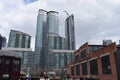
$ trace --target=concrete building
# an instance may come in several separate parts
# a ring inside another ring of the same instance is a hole
[[[67,73],[69,76],[71,78],[83,80],[120,80],[120,68],[119,64],[120,65],[119,61],[120,57],[120,47],[118,46],[114,43],[113,43],[109,45],[90,45],[87,43],[86,43],[79,48],[79,49],[74,52],[74,58],[75,58],[73,62],[70,63],[67,67]]]

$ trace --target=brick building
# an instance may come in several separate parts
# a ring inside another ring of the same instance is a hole
[[[72,78],[82,80],[120,80],[120,61],[119,63],[120,55],[120,47],[118,46],[114,43],[113,43],[109,45],[89,45],[88,43],[84,43],[86,44],[82,45],[79,49],[74,52],[74,61],[69,64],[68,63],[67,69],[67,73],[71,79]]]

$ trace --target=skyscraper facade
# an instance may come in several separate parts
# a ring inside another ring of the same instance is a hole
[[[65,22],[65,32],[66,44],[67,44],[66,47],[68,50],[75,50],[76,46],[75,48],[76,44],[75,46],[75,34],[74,21],[74,15],[70,15],[69,18],[68,16]]]
[[[30,48],[31,36],[29,34],[21,32],[22,31],[12,30],[10,32],[8,44],[8,47],[17,48]]]
[[[65,38],[61,37],[59,35],[57,36],[49,36],[48,40],[49,42],[48,41],[48,46],[47,59],[47,64],[46,65],[48,70],[59,69],[66,67],[65,66],[65,57],[66,57],[64,53],[58,52],[54,52],[53,54],[52,50],[55,49],[61,49],[62,50],[63,49],[64,51],[65,47]]]
[[[59,13],[55,11],[51,11],[47,12],[47,21],[48,33],[60,34],[59,33],[59,22],[58,15]]]
[[[46,14],[47,16],[47,11],[42,9],[39,9],[38,15],[37,18],[37,24],[36,35],[35,44],[36,58],[37,67],[43,68],[44,66],[45,61],[44,63],[45,53],[45,46],[46,42],[45,44],[46,40],[45,42],[47,33],[46,22],[46,16],[47,18]]]
[[[31,48],[30,50],[31,36],[29,34],[19,31],[15,30],[11,30],[9,35],[8,48],[4,50],[12,50],[18,52],[18,54],[21,58],[22,67],[21,65],[22,69],[25,69],[22,71],[28,72],[26,70],[32,66],[33,64],[34,66],[34,62],[32,61],[34,58],[34,54],[36,53],[32,52]]]
[[[36,55],[37,65],[39,69],[45,69],[49,70],[65,68],[67,64],[68,63],[70,62],[72,58],[72,54],[68,55],[60,52],[52,52],[52,50],[57,49],[66,50],[64,49],[70,50],[74,50],[75,48],[75,44],[74,27],[74,17],[73,15],[69,16],[66,20],[66,40],[65,38],[60,36],[59,33],[59,19],[58,17],[59,13],[55,11],[48,11],[41,9],[40,9],[38,13],[37,19],[37,23],[36,38],[35,47]],[[67,41],[67,46],[66,44]]]
[[[40,68],[44,68],[48,67],[48,59],[53,59],[49,57],[52,55],[48,56],[50,55],[48,55],[50,50],[53,49],[54,49],[54,42],[51,41],[52,39],[53,41],[55,36],[60,36],[58,35],[59,33],[59,23],[58,16],[58,12],[54,11],[49,11],[47,12],[46,10],[40,9],[39,10],[37,18],[37,24],[36,37],[35,48],[36,54],[37,66]]]
[[[66,45],[66,49],[69,50],[75,50],[76,46],[75,48],[76,44],[75,46],[75,35],[74,22],[74,15],[69,15],[71,16],[68,16],[65,22],[65,31]],[[69,54],[67,54],[67,64],[71,62],[73,58],[72,59],[73,55],[72,53]]]
[[[51,52],[53,49],[58,49],[59,48],[58,43],[59,45],[58,41],[59,37],[59,22],[58,15],[59,13],[55,11],[49,11],[47,14],[47,26],[48,28],[47,39],[46,54],[46,60],[47,58],[46,63],[45,68],[46,66],[48,70],[48,68],[51,69],[55,68],[55,60],[56,62],[55,58],[55,54]]]
[[[0,34],[0,49],[3,49],[1,48],[6,47],[6,43],[7,39]]]

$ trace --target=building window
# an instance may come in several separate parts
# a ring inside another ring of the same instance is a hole
[[[84,51],[81,51],[81,58],[86,57],[86,50],[82,50]]]
[[[90,63],[90,71],[91,75],[95,75],[98,74],[98,68],[97,59],[93,59],[95,60],[91,60]]]
[[[110,62],[109,55],[101,57],[102,66],[102,70],[103,74],[111,74],[111,67]]]
[[[88,74],[87,71],[87,62],[83,63],[82,64],[82,75],[87,75]]]
[[[0,68],[1,70],[2,61],[0,58]]]
[[[79,54],[75,56],[75,61],[79,60]]]
[[[89,53],[92,53],[93,51],[93,47],[91,46],[89,46]]]
[[[74,66],[72,66],[71,69],[71,75],[74,76]]]
[[[76,75],[79,76],[80,74],[80,64],[77,64],[76,67]]]
[[[5,67],[4,70],[5,68],[4,72],[6,73],[9,73],[10,71],[10,59],[5,59]]]
[[[19,64],[20,64],[19,60],[14,60],[13,63],[13,70],[16,71],[14,72],[19,71]]]

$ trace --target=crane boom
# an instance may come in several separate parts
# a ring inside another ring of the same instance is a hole
[[[69,14],[65,9],[65,13],[67,14],[68,17],[69,15]]]

